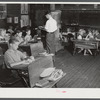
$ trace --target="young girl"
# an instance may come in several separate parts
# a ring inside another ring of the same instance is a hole
[[[94,35],[95,39],[100,41],[100,34],[98,30],[95,30],[95,31]]]
[[[6,29],[0,29],[0,40],[7,40],[5,39],[6,35]]]
[[[31,40],[32,39],[31,32],[32,31],[28,30],[26,32],[26,36],[24,38],[25,41],[27,42]]]
[[[13,29],[13,26],[9,26],[8,30],[6,31],[10,33],[11,36],[14,32]]]
[[[88,34],[85,39],[87,40],[94,39],[94,36],[91,30],[88,30]]]
[[[79,30],[78,34],[77,39],[83,39],[84,33],[85,35],[85,30],[83,29],[79,29]]]

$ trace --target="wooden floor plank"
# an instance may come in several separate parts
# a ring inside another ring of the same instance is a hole
[[[65,73],[66,71],[66,75],[58,84],[59,89],[60,87],[63,88],[99,88],[100,86],[100,55],[99,53],[96,57],[90,56],[92,55],[85,56],[81,53],[82,54],[77,54],[73,56],[69,51],[65,49],[66,50],[59,51],[59,52],[56,56],[56,61],[55,63],[57,64],[55,64],[57,68],[61,68]]]

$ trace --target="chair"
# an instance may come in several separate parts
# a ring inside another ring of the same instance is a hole
[[[19,82],[21,80],[19,79],[15,79],[17,80],[11,79],[11,77],[8,78],[11,80],[6,80],[0,81],[0,87],[10,87]]]
[[[7,66],[4,60],[3,65],[5,68],[6,69],[12,72],[13,71],[15,71],[17,73],[18,77],[19,78],[15,78],[14,76],[14,79],[16,80],[8,82],[6,81],[1,81],[0,84],[1,87],[10,87],[18,82],[20,82],[20,80],[25,87],[29,87],[29,85],[28,81],[29,83],[28,78],[28,73],[24,72],[26,71],[21,69],[16,69],[9,67],[11,66],[7,67]],[[12,75],[11,77],[13,77]]]
[[[19,82],[21,80],[18,78],[12,77],[11,71],[4,68],[5,67],[3,62],[2,65],[0,67],[1,67],[0,70],[0,75],[1,73],[0,78],[0,87],[10,87]]]

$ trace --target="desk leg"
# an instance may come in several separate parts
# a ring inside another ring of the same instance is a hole
[[[73,56],[76,52],[76,47],[74,47]]]
[[[93,55],[96,56],[98,52],[97,48],[96,50],[95,50]]]
[[[53,65],[55,68],[55,56],[56,55],[52,56],[53,61]]]
[[[92,56],[92,53],[90,49],[88,49],[88,51]]]

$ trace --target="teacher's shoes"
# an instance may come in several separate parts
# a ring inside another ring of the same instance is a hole
[[[54,56],[54,54],[52,53],[48,54],[50,53],[45,53],[45,56]]]
[[[39,53],[40,55],[47,56],[54,56],[54,54],[52,53],[42,52],[44,53]]]

